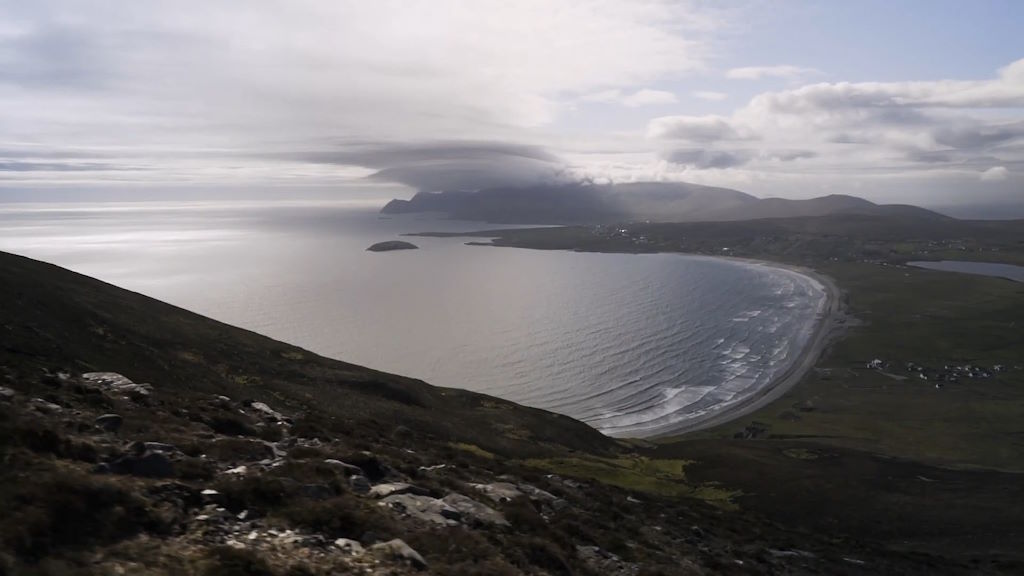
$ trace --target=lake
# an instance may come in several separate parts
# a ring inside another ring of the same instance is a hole
[[[1024,283],[1024,266],[1000,263],[961,261],[915,261],[907,263],[908,265],[931,270],[965,273],[1004,278]]]
[[[421,249],[378,253],[365,251],[369,245],[419,231],[468,231],[496,226],[412,216],[380,218],[374,205],[343,202],[152,202],[89,204],[0,204],[0,249],[44,260],[328,356],[440,385],[470,389],[570,415],[614,436],[646,436],[666,432],[688,418],[726,407],[754,393],[797,358],[825,301],[823,288],[810,278],[789,271],[755,264],[673,254],[595,254],[466,246],[460,238],[409,238]]]

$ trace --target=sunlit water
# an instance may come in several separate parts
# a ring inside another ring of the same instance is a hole
[[[822,289],[815,281],[792,272],[757,265],[678,255],[594,254],[464,246],[465,239],[413,238],[420,250],[373,253],[364,248],[404,232],[471,230],[494,226],[414,217],[379,218],[375,208],[343,203],[242,204],[238,203],[0,205],[0,249],[48,261],[331,357],[448,386],[471,389],[577,417],[609,434],[639,436],[668,432],[682,420],[742,400],[789,366],[808,339],[813,320],[825,302]]]

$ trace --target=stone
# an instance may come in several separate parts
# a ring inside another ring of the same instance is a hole
[[[346,476],[357,475],[362,475],[362,469],[357,466],[335,459],[325,459],[323,463],[340,469]]]
[[[264,417],[278,421],[282,420],[283,418],[282,414],[274,410],[268,405],[262,402],[251,402],[250,407],[263,415]]]
[[[370,547],[370,551],[375,554],[389,559],[405,561],[414,567],[421,570],[426,568],[427,564],[421,555],[413,549],[401,539],[394,539],[387,542],[376,544]]]
[[[16,392],[12,389],[7,387],[0,386],[0,400],[8,401],[12,400],[16,396]]]
[[[419,495],[428,495],[428,491],[424,489],[406,483],[398,482],[393,483],[385,483],[376,485],[372,487],[369,493],[373,498],[383,498],[391,495],[400,494],[405,494],[409,493]]]
[[[248,471],[248,467],[244,465],[223,471],[224,474],[241,475],[245,475]]]
[[[501,526],[509,526],[508,522],[501,513],[464,495],[456,493],[451,493],[444,497],[441,501],[459,512],[464,520],[468,520],[473,523],[479,524]]]
[[[141,442],[143,451],[149,451],[158,452],[166,454],[171,454],[181,452],[176,446],[170,444],[158,442]]]
[[[356,493],[363,494],[368,494],[371,490],[371,485],[369,480],[365,476],[359,475],[354,475],[348,479],[350,486]]]
[[[356,556],[363,554],[364,550],[363,546],[357,541],[345,538],[338,538],[332,543],[335,547],[351,555]]]
[[[126,377],[120,374],[111,372],[91,372],[82,375],[82,379],[89,383],[104,389],[123,394],[136,400],[143,400],[150,396],[153,391],[152,385],[144,383],[140,384],[135,383]]]
[[[96,426],[110,432],[117,432],[121,427],[123,423],[123,417],[117,414],[109,413],[100,416],[95,419]]]
[[[553,502],[559,498],[549,492],[528,484],[519,484],[518,489],[525,494],[532,500],[546,502]]]
[[[41,398],[33,398],[31,401],[31,405],[38,411],[45,414],[54,414],[62,412],[63,408],[56,404],[47,401]]]
[[[482,493],[497,503],[504,503],[515,499],[524,496],[524,493],[518,489],[516,485],[506,482],[497,482],[489,484],[470,484],[470,486]]]
[[[420,496],[412,494],[397,494],[383,498],[379,505],[388,507],[404,515],[424,521],[440,525],[451,526],[456,525],[461,517],[460,512],[443,501],[427,496]]]

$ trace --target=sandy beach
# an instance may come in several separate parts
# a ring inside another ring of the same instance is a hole
[[[666,438],[715,427],[737,419],[761,409],[779,398],[795,386],[816,363],[828,345],[842,335],[846,328],[846,316],[842,308],[839,288],[832,279],[808,268],[768,261],[742,258],[722,258],[764,266],[784,269],[809,277],[820,284],[825,292],[825,303],[815,322],[811,336],[795,361],[791,363],[783,373],[755,393],[747,396],[737,402],[724,405],[719,408],[683,421],[671,430],[650,438]]]

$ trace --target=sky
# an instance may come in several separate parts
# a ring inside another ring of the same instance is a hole
[[[288,0],[131,0],[0,0],[0,200],[177,197],[220,195],[406,197],[416,190],[464,189],[565,181],[621,182],[682,181],[736,188],[756,195],[802,198],[845,192],[878,201],[927,205],[1024,203],[1024,2],[1006,1],[676,0]]]

